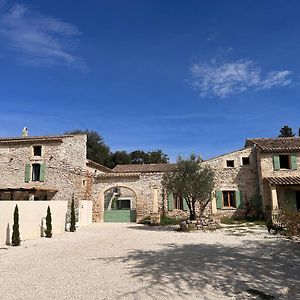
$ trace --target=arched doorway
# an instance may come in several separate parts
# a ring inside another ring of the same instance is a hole
[[[123,186],[115,186],[108,189],[104,192],[104,222],[136,222],[136,209],[137,197],[135,191],[127,187]]]

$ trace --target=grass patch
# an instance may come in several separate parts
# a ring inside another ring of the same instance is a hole
[[[222,224],[231,225],[244,225],[250,227],[257,225],[265,225],[266,223],[266,221],[265,220],[261,220],[239,219],[235,219],[228,217],[224,217],[220,220]]]

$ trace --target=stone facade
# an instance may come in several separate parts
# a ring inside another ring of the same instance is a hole
[[[40,137],[29,137],[0,139],[0,169],[2,176],[0,184],[0,200],[66,200],[70,201],[74,197],[76,204],[80,200],[93,200],[93,221],[98,222],[104,221],[105,205],[105,196],[112,188],[118,188],[123,191],[129,190],[128,197],[132,198],[131,209],[136,211],[136,220],[139,221],[151,215],[158,214],[174,217],[187,218],[189,213],[186,206],[176,200],[171,209],[169,199],[161,184],[164,172],[174,170],[175,165],[169,164],[162,164],[118,166],[112,170],[86,159],[86,135],[71,135]],[[300,191],[300,174],[299,169],[300,159],[300,139],[295,138],[294,140],[276,139],[268,139],[268,149],[263,148],[267,139],[247,140],[245,148],[202,162],[212,168],[215,174],[215,188],[212,194],[212,200],[205,213],[206,215],[227,216],[243,216],[249,205],[255,203],[258,209],[262,208],[264,212],[269,205],[271,209],[280,207],[286,199],[286,193],[292,191]],[[274,170],[274,157],[287,152],[293,161],[293,168]],[[39,178],[34,180],[34,165],[40,165],[38,174]],[[281,184],[274,184],[274,178],[288,178]],[[293,140],[299,145],[293,148]],[[282,144],[280,149],[276,146],[279,142]],[[299,177],[299,184],[294,183]],[[39,148],[36,154],[35,147]],[[288,147],[284,144],[286,140]]]
[[[212,202],[211,213],[230,217],[235,216],[243,216],[245,203],[249,202],[253,197],[259,197],[259,187],[257,167],[256,152],[254,148],[246,148],[241,150],[240,150],[223,155],[206,161],[202,164],[210,166],[215,174],[214,182],[215,180],[215,189],[212,195]],[[240,204],[237,208],[236,198],[231,205],[225,205],[228,203],[224,203],[224,193],[230,192],[231,190],[234,198],[238,192],[240,199]],[[220,193],[220,204],[217,203],[217,194]]]
[[[2,175],[2,179],[0,185],[0,194],[1,200],[71,200],[74,193],[75,200],[81,200],[86,193],[87,188],[83,183],[84,178],[91,176],[86,169],[86,135],[67,135],[63,136],[32,137],[0,139],[0,171]],[[41,177],[33,179],[33,171],[34,165],[40,165],[37,175]],[[34,151],[34,147],[40,147],[41,151],[40,155],[35,155]]]

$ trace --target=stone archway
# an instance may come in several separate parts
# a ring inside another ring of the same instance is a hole
[[[94,221],[99,222],[109,221],[108,219],[114,216],[121,218],[120,221],[125,221],[126,215],[130,215],[130,219],[127,220],[136,222],[136,215],[140,208],[140,206],[143,200],[142,193],[133,186],[129,184],[124,184],[120,183],[120,184],[116,182],[107,186],[103,186],[103,188],[98,192],[98,196],[94,204],[94,218],[93,216]],[[129,191],[132,193],[134,200],[133,198],[130,204],[130,207],[126,213],[126,209],[124,209],[124,212],[116,212],[122,209],[117,209],[113,213],[111,198],[107,204],[108,201],[105,196],[108,194],[106,193],[114,189],[124,189]],[[111,214],[108,213],[108,210],[110,210]],[[110,209],[108,209],[109,207],[110,205]]]

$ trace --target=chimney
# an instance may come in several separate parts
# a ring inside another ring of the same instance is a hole
[[[27,137],[28,135],[28,128],[26,127],[24,127],[22,131],[22,137]]]

